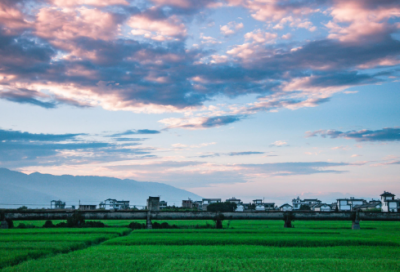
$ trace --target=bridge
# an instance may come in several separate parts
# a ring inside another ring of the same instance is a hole
[[[354,212],[327,212],[297,211],[287,212],[277,211],[259,212],[255,211],[251,212],[221,212],[221,213],[202,211],[187,211],[183,212],[157,211],[131,211],[85,210],[29,210],[25,211],[5,210],[1,212],[4,218],[14,220],[65,220],[70,217],[75,213],[79,213],[87,220],[138,220],[142,219],[147,221],[147,228],[151,228],[152,225],[151,220],[215,220],[217,227],[222,220],[284,220],[284,227],[291,227],[291,221],[296,220],[335,221],[352,221],[352,229],[360,229],[360,221],[400,221],[400,213]]]

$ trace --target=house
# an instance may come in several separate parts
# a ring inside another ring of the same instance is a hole
[[[152,211],[159,211],[160,197],[149,197],[147,200],[147,210]]]
[[[242,203],[242,205],[245,211],[249,211],[253,210],[253,205],[250,203]]]
[[[255,206],[262,204],[263,202],[263,200],[261,199],[255,199],[254,201],[253,199],[253,204],[257,205]]]
[[[167,208],[167,202],[165,201],[160,201],[159,204],[159,209],[161,210]]]
[[[233,197],[229,199],[226,199],[226,202],[233,203],[237,204],[237,205],[241,203],[241,200],[239,199],[235,199],[237,198]]]
[[[97,205],[85,205],[79,204],[79,210],[96,210]]]
[[[52,200],[51,203],[51,209],[65,209],[66,203],[61,201],[62,200]]]
[[[258,211],[265,211],[265,206],[261,204],[257,204],[259,205],[256,205],[255,210]]]
[[[193,208],[198,210],[202,210],[202,201],[194,201],[193,204]]]
[[[129,209],[129,201],[121,200],[120,201],[118,200],[109,198],[99,204],[99,208],[101,209],[112,210],[122,210]]]
[[[313,205],[320,204],[321,202],[320,200],[316,199],[306,199],[302,200],[298,197],[292,200],[293,208],[294,210],[298,210],[300,209],[302,205],[306,205],[311,207]]]
[[[235,208],[235,212],[243,212],[244,210],[244,206],[242,204],[238,204],[236,210]]]
[[[357,207],[362,205],[366,203],[367,202],[363,199],[357,199],[353,197],[349,197],[351,198],[345,198],[337,199],[337,205],[338,211],[351,211],[355,209],[357,209]]]
[[[293,209],[294,208],[290,205],[286,203],[281,206],[279,208],[280,211],[292,211]]]
[[[216,203],[220,203],[221,201],[221,199],[219,198],[203,198],[202,201],[202,209],[203,211],[207,211],[207,207],[209,204]]]
[[[361,205],[360,205],[354,208],[356,210],[366,211],[377,210],[381,210],[382,206],[382,205],[379,200],[379,202],[373,201],[369,201],[371,202]]]
[[[194,204],[192,200],[190,199],[186,200],[182,200],[182,207],[185,208],[191,209],[193,208],[193,204]]]
[[[275,203],[263,203],[263,204],[265,208],[265,210],[274,210],[275,208]]]
[[[328,212],[332,211],[332,206],[328,204],[324,203],[319,203],[321,204],[316,204],[312,206],[311,210],[314,211],[324,212]]]
[[[398,212],[399,210],[400,199],[395,199],[395,195],[389,192],[384,191],[384,193],[380,195],[381,197],[382,204],[381,208],[382,212]]]

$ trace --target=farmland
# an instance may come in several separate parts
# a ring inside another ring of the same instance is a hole
[[[293,229],[283,229],[283,221],[224,221],[224,230],[193,227],[211,225],[213,221],[168,221],[168,223],[179,225],[180,229],[132,230],[125,228],[132,221],[116,220],[103,220],[105,224],[112,227],[94,229],[84,228],[68,228],[46,229],[41,228],[0,230],[1,271],[384,271],[400,271],[400,222],[362,222],[360,231],[351,230],[351,222],[339,221],[295,221]],[[38,226],[43,222],[35,221]]]

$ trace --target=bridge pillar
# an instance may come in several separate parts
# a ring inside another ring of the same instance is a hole
[[[215,223],[216,229],[221,229],[223,228],[222,221],[225,219],[223,214],[219,212],[217,212],[213,219],[213,220]]]
[[[352,224],[352,229],[355,230],[360,230],[360,226],[359,211],[357,211],[353,217]]]
[[[151,213],[149,210],[147,213],[146,225],[146,229],[152,229],[151,214]]]
[[[292,222],[293,216],[292,212],[286,212],[284,213],[284,217],[283,219],[285,223],[284,224],[284,228],[292,228]]]

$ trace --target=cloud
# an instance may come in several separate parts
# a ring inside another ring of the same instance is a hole
[[[216,184],[222,184],[245,183],[251,181],[254,177],[281,176],[309,175],[327,173],[339,174],[345,172],[339,170],[331,169],[337,167],[351,166],[352,164],[345,163],[323,162],[296,162],[278,163],[256,164],[216,164],[193,161],[149,161],[142,163],[133,163],[129,165],[111,166],[106,168],[116,171],[122,171],[129,176],[138,180],[159,181],[184,188],[197,188],[209,186]]]
[[[269,145],[272,146],[279,147],[286,146],[288,145],[286,141],[283,141],[279,140]]]
[[[158,130],[142,129],[138,129],[140,130],[128,130],[124,132],[120,133],[113,134],[108,137],[117,137],[130,135],[147,134],[157,134],[162,133]]]
[[[243,23],[237,23],[233,21],[231,23],[230,21],[227,25],[221,26],[220,25],[220,30],[223,35],[228,36],[235,34],[238,31],[244,27]]]
[[[178,16],[174,15],[168,17],[163,14],[160,9],[154,8],[150,8],[147,12],[140,14],[134,15],[128,20],[127,25],[132,28],[131,33],[134,35],[141,35],[146,38],[148,38],[159,41],[164,41],[174,39],[181,39],[186,36],[186,27],[184,23],[180,20]]]
[[[0,85],[0,99],[5,99],[5,100],[22,104],[29,104],[37,106],[48,109],[56,108],[60,105],[67,105],[84,108],[92,106],[91,105],[68,98],[63,97],[55,95],[46,95],[38,91],[21,88],[10,90],[2,90],[2,87]]]
[[[98,106],[108,110],[121,110],[150,113],[175,112],[179,113],[200,111],[206,102],[211,102],[217,97],[233,98],[254,94],[257,99],[241,112],[228,112],[218,115],[197,115],[198,119],[182,119],[177,127],[196,128],[210,128],[236,122],[258,111],[267,111],[288,108],[314,107],[326,103],[333,94],[344,91],[350,87],[384,82],[400,62],[400,42],[394,37],[398,30],[398,7],[395,1],[288,1],[247,1],[235,0],[227,1],[229,5],[248,9],[254,18],[267,23],[268,29],[285,22],[284,27],[306,27],[311,30],[308,18],[312,13],[319,12],[321,16],[330,16],[329,35],[291,43],[267,43],[274,40],[275,34],[257,28],[247,33],[243,44],[229,43],[228,49],[219,44],[215,38],[203,35],[201,40],[206,44],[213,44],[213,50],[197,47],[188,48],[186,44],[188,37],[193,37],[188,26],[195,20],[204,20],[209,8],[218,11],[219,4],[215,1],[154,0],[152,5],[141,5],[131,2],[111,0],[100,3],[93,0],[71,1],[36,2],[35,9],[24,8],[15,1],[2,1],[0,10],[0,92],[3,99],[50,108],[63,104],[67,104],[81,107]],[[387,67],[387,71],[383,73],[370,72],[365,69]],[[239,28],[240,24],[231,24],[230,30]]]
[[[347,166],[351,164],[345,163],[323,162],[285,162],[283,163],[255,164],[241,164],[240,166],[259,173],[263,173],[275,176],[303,175],[308,175],[322,173],[341,173],[344,171],[332,170],[328,168],[335,167]]]
[[[273,43],[277,37],[277,34],[274,33],[264,32],[262,30],[258,29],[251,32],[246,33],[244,37],[245,37],[245,40],[251,40],[258,43]]]
[[[265,154],[265,152],[251,151],[244,151],[240,152],[236,152],[220,153],[213,153],[215,152],[208,153],[198,156],[200,158],[208,158],[224,156],[241,156],[256,155],[260,155]]]
[[[96,142],[84,140],[90,135],[82,133],[76,134],[40,134],[10,130],[0,130],[0,167],[21,167],[42,165],[43,166],[87,164],[97,162],[103,162],[142,158],[156,157],[151,154],[153,148],[145,147],[138,147],[141,143],[129,143],[119,144],[101,141]],[[144,140],[142,139],[135,139],[131,138],[130,140]]]
[[[79,136],[88,135],[86,134],[37,134],[12,130],[4,130],[0,129],[0,142],[3,141],[41,141],[39,142],[46,141],[51,141],[56,142],[70,140],[74,140]]]
[[[190,129],[192,130],[199,129],[203,129],[217,127],[230,124],[241,120],[246,117],[242,115],[227,115],[223,116],[204,117],[184,118],[169,118],[160,120],[159,122],[165,124],[167,129],[176,128]]]
[[[115,141],[120,142],[128,142],[143,141],[149,139],[147,138],[114,138]]]
[[[265,153],[265,152],[249,151],[246,151],[242,152],[232,152],[228,153],[228,156],[239,156],[254,155],[260,155]]]
[[[395,127],[393,128],[384,128],[380,130],[367,130],[367,129],[356,131],[350,131],[344,132],[336,130],[319,130],[312,132],[307,132],[307,137],[320,136],[324,138],[339,138],[352,139],[360,142],[367,141],[400,141],[400,128]]]

